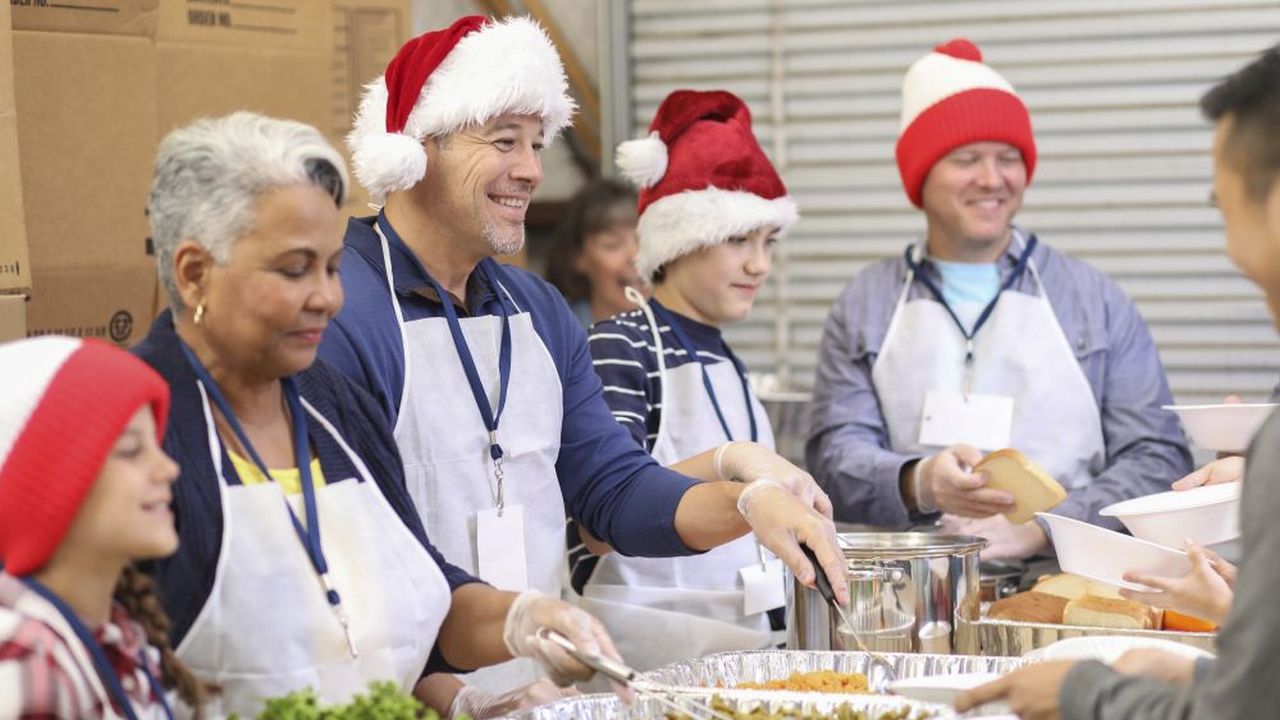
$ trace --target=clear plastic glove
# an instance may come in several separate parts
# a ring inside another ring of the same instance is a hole
[[[594,671],[575,660],[561,648],[536,636],[538,630],[545,627],[558,631],[584,653],[603,655],[622,661],[609,635],[597,619],[580,609],[531,589],[523,592],[513,601],[505,620],[503,635],[505,645],[514,656],[535,659],[546,669],[552,681],[561,686],[566,686],[576,680],[585,680],[594,676]],[[619,694],[627,703],[632,700],[631,689],[614,685]]]
[[[578,691],[571,687],[562,688],[546,678],[502,694],[494,695],[469,685],[463,685],[456,694],[449,711],[449,718],[456,718],[462,715],[467,715],[476,720],[503,716],[568,697],[579,695]]]
[[[987,540],[989,545],[980,552],[981,560],[1021,559],[1033,556],[1047,550],[1049,546],[1049,538],[1037,522],[1031,521],[1020,524],[1013,524],[1004,515],[994,515],[979,519],[962,518],[951,515],[944,515],[941,520],[941,525],[944,532],[964,535],[976,535]]]
[[[812,508],[828,519],[833,519],[833,506],[828,496],[817,484],[810,474],[766,447],[757,443],[744,441],[732,441],[720,446],[714,457],[714,471],[721,480],[735,480],[748,483],[765,479],[776,481],[808,507]]]
[[[1008,511],[1014,506],[1015,500],[1011,494],[1003,491],[987,488],[985,475],[981,473],[974,474],[972,470],[984,457],[981,451],[968,445],[954,445],[920,461],[914,470],[918,479],[916,486],[917,503],[923,511],[939,510],[945,513],[973,518],[985,518]]]
[[[761,545],[773,552],[795,575],[805,586],[814,587],[817,569],[808,561],[800,547],[801,542],[814,551],[835,592],[838,602],[847,605],[849,601],[847,569],[843,553],[837,542],[834,523],[812,507],[805,504],[777,480],[767,478],[754,481],[746,487],[738,498],[737,507],[752,529]]]
[[[1123,597],[1217,623],[1222,624],[1231,610],[1234,594],[1233,590],[1236,574],[1235,566],[1208,550],[1186,540],[1184,546],[1192,566],[1191,572],[1180,578],[1173,579],[1158,577],[1142,573],[1125,573],[1124,580],[1155,589],[1155,592],[1142,592],[1121,588],[1120,593]]]
[[[1240,482],[1243,478],[1245,470],[1245,457],[1234,455],[1221,458],[1210,462],[1173,483],[1171,488],[1176,491],[1189,490],[1200,486]]]

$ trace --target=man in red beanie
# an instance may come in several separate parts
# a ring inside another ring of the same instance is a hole
[[[1013,508],[1011,494],[985,487],[983,474],[970,472],[986,452],[1011,447],[1031,458],[1068,491],[1055,513],[1109,527],[1119,526],[1098,511],[1119,500],[1161,491],[1191,470],[1191,458],[1174,415],[1160,407],[1172,402],[1164,372],[1149,332],[1132,301],[1104,274],[1045,245],[1013,222],[1036,166],[1036,148],[1028,111],[1010,83],[982,61],[980,50],[967,40],[951,40],[916,61],[906,73],[896,158],[907,197],[926,216],[927,232],[901,256],[875,263],[858,274],[835,302],[825,326],[815,383],[812,434],[806,448],[808,465],[833,500],[837,520],[900,527],[941,518],[949,530],[988,538],[987,558],[1023,558],[1048,550],[1048,535],[1038,521],[1014,526],[1001,514]]]
[[[573,108],[560,58],[541,27],[525,17],[490,22],[474,16],[411,40],[368,88],[349,139],[357,178],[383,205],[378,216],[350,221],[341,273],[347,302],[326,335],[320,353],[371,392],[384,408],[405,464],[408,489],[430,535],[446,558],[500,588],[559,596],[565,564],[565,516],[622,554],[653,557],[691,555],[753,532],[806,582],[816,577],[799,544],[811,545],[843,598],[847,591],[842,556],[811,477],[770,453],[763,457],[750,443],[734,444],[716,464],[713,450],[699,457],[690,473],[714,477],[713,465],[738,482],[701,482],[658,465],[612,417],[588,352],[586,335],[557,291],[533,274],[494,261],[523,247],[527,204],[543,176],[538,152],[568,123]],[[511,663],[474,673],[469,682],[485,691],[505,693],[536,677],[530,664]],[[744,484],[763,479],[773,482],[744,494]]]

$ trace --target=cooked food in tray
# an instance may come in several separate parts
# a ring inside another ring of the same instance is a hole
[[[1135,601],[1121,598],[1113,587],[1070,574],[1060,574],[1043,577],[1030,591],[1016,594],[993,603],[986,614],[988,618],[1015,621],[1130,630],[1211,631],[1216,626],[1190,617],[1169,612]]]
[[[759,682],[744,682],[736,684],[734,689],[781,690],[808,692],[839,693],[870,693],[867,675],[860,673],[844,673],[827,670],[809,672],[795,672],[786,678]]]
[[[789,709],[770,710],[763,708],[758,708],[748,711],[740,710],[714,697],[711,705],[712,709],[736,720],[915,720],[924,720],[935,716],[931,712],[915,710],[904,707],[899,709],[874,713],[855,708],[846,702],[831,711],[820,711]],[[691,716],[669,713],[665,717],[669,720],[692,720]]]

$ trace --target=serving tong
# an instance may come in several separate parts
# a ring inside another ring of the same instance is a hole
[[[696,720],[736,720],[733,717],[702,704],[705,695],[690,696],[686,690],[646,680],[640,677],[638,672],[621,661],[599,654],[583,651],[570,639],[552,628],[542,627],[536,633],[536,637],[559,647],[580,663],[614,681],[632,689],[637,696],[653,700],[668,710]]]

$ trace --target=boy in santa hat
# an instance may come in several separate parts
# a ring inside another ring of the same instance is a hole
[[[638,202],[638,272],[654,289],[648,304],[637,292],[629,295],[640,308],[594,325],[589,340],[593,363],[604,384],[604,396],[618,422],[663,465],[675,466],[706,451],[750,442],[774,448],[769,420],[747,381],[746,368],[723,339],[722,328],[746,318],[769,273],[774,243],[797,221],[797,207],[753,134],[749,110],[741,99],[728,92],[678,90],[659,106],[647,139],[625,142],[618,148],[618,166],[643,189]],[[753,537],[743,537],[700,556],[675,558],[624,557],[615,553],[573,565],[575,586],[582,594],[581,605],[603,621],[622,654],[637,668],[648,669],[715,652],[769,647],[772,631],[780,629],[784,590],[781,563],[767,557]]]
[[[530,273],[494,260],[523,246],[525,212],[542,175],[539,152],[568,122],[573,109],[560,59],[542,28],[525,17],[497,21],[468,17],[409,41],[366,91],[350,139],[357,179],[383,204],[378,216],[350,221],[341,275],[347,303],[325,336],[320,354],[372,393],[385,410],[405,464],[408,489],[429,533],[446,558],[500,588],[560,596],[567,515],[623,554],[654,557],[694,555],[753,531],[804,580],[812,582],[816,570],[804,557],[799,543],[811,546],[843,598],[848,594],[844,568],[831,521],[815,510],[816,486],[809,476],[757,444],[735,443],[721,455],[723,474],[746,483],[714,481],[711,450],[696,469],[708,483],[665,468],[637,446],[611,416],[587,353],[586,335],[556,289]],[[533,664],[515,662],[475,673],[471,682],[486,692],[507,692],[537,677]],[[753,483],[764,477],[783,483]]]
[[[1068,497],[1052,512],[1112,528],[1120,525],[1098,512],[1116,501],[1162,491],[1192,469],[1190,455],[1174,414],[1161,408],[1172,400],[1151,334],[1132,302],[1110,278],[1086,264],[1053,249],[1013,222],[1038,159],[1029,113],[1010,83],[984,62],[978,47],[961,38],[939,46],[913,64],[904,77],[896,161],[908,199],[924,213],[928,229],[900,255],[874,264],[859,273],[836,300],[825,326],[815,381],[812,432],[806,450],[808,465],[834,500],[838,520],[902,527],[942,516],[948,529],[989,539],[984,557],[1022,558],[1048,550],[1048,536],[1038,521],[1014,526],[1002,514],[1014,506],[1010,494],[985,487],[983,475],[970,473],[985,452],[1010,447],[1021,451],[1065,487]]]

